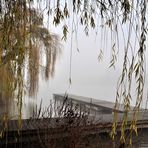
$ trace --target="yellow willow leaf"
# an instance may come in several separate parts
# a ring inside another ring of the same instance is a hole
[[[132,138],[130,138],[130,142],[129,142],[131,146],[132,144]]]
[[[4,137],[3,136],[3,131],[1,131],[0,134],[0,138]]]
[[[135,126],[134,130],[136,134],[136,136],[138,136],[137,127]]]

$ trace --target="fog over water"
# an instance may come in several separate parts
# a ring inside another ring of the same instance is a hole
[[[109,36],[105,46],[103,61],[99,62],[98,58],[100,46],[101,45],[100,40],[101,37],[98,33],[97,38],[93,30],[88,37],[86,37],[82,28],[79,33],[77,38],[78,42],[78,46],[76,44],[76,40],[74,38],[71,46],[73,46],[72,50],[72,54],[71,75],[72,83],[69,89],[69,83],[70,63],[71,41],[71,36],[70,32],[66,42],[62,42],[63,45],[62,54],[58,60],[56,66],[55,76],[46,83],[40,78],[40,87],[39,92],[37,98],[39,103],[42,97],[43,101],[43,106],[45,106],[49,103],[53,93],[62,93],[69,92],[67,93],[78,95],[90,97],[98,99],[106,100],[114,102],[115,100],[116,93],[117,81],[121,73],[122,67],[122,63],[124,55],[122,50],[117,57],[117,61],[115,65],[115,70],[113,67],[109,68],[111,58],[110,47],[108,47],[110,43]],[[59,34],[62,34],[60,29],[59,31],[58,29],[54,31]],[[146,89],[143,96],[146,101]],[[145,83],[147,89],[148,83],[148,78]],[[135,100],[132,100],[132,105],[135,105]],[[135,90],[133,90],[133,94],[136,96]],[[122,47],[122,40],[121,45]],[[147,66],[146,69],[147,71]]]
[[[72,47],[71,49],[71,30],[69,30],[69,34],[66,42],[61,40],[62,48],[62,53],[56,62],[55,73],[54,77],[45,82],[40,75],[39,86],[39,90],[35,98],[30,98],[26,97],[23,103],[23,111],[22,109],[23,118],[29,118],[32,114],[34,108],[40,105],[42,99],[42,108],[46,107],[50,104],[50,100],[53,99],[53,94],[58,93],[63,93],[68,92],[66,93],[77,95],[89,97],[97,99],[105,100],[115,102],[117,83],[119,77],[121,73],[124,55],[122,39],[120,45],[120,51],[117,57],[117,61],[114,69],[113,67],[109,68],[110,64],[111,56],[110,49],[111,51],[110,40],[110,36],[106,36],[106,40],[104,46],[101,42],[101,38],[104,38],[98,33],[97,37],[94,31],[90,31],[89,36],[86,36],[81,26],[77,38],[77,43],[75,37],[73,34]],[[147,96],[148,77],[145,81],[144,101],[142,102],[142,106],[145,107],[145,103]],[[60,39],[62,35],[62,31],[60,27],[55,28],[51,24],[51,30],[55,33],[60,35]],[[100,49],[102,46],[104,47],[104,55],[103,60],[99,63],[98,57]],[[135,89],[133,89],[133,99],[131,103],[133,105],[135,105],[135,101],[136,95]],[[17,107],[13,104],[11,113],[14,115],[17,111]],[[70,86],[69,80],[70,76],[72,82]],[[72,52],[72,57],[70,62],[70,60],[71,50]],[[148,67],[146,64],[146,71]],[[146,57],[148,53],[147,51]],[[148,64],[148,58],[147,61]],[[71,70],[71,75],[70,73]]]
[[[97,99],[106,100],[114,102],[115,100],[117,84],[118,79],[121,73],[123,63],[124,53],[124,43],[121,29],[119,26],[119,32],[118,32],[120,40],[119,39],[120,44],[119,49],[119,54],[117,54],[117,60],[115,66],[115,70],[113,67],[109,68],[110,64],[111,56],[111,34],[107,28],[105,32],[101,33],[101,28],[98,24],[97,31],[97,36],[96,34],[96,30],[90,30],[89,35],[90,36],[86,36],[84,32],[84,28],[76,22],[78,28],[77,33],[77,38],[76,35],[71,28],[72,28],[72,17],[68,21],[68,37],[66,41],[61,41],[62,46],[62,54],[58,59],[56,63],[55,72],[55,77],[51,78],[46,82],[40,76],[39,87],[38,95],[34,98],[30,98],[26,97],[24,103],[24,111],[29,113],[37,103],[38,107],[42,99],[42,106],[44,107],[49,105],[54,93],[63,93],[68,92],[66,93],[89,97]],[[56,34],[61,38],[63,33],[62,30],[62,23],[58,26],[53,26],[52,17],[49,21],[48,25],[45,23],[45,27],[47,25],[50,31]],[[144,94],[144,102],[142,102],[143,106],[145,105],[145,101],[147,97],[148,77],[145,81],[146,87]],[[102,48],[104,49],[104,59],[100,62],[98,61],[98,57],[99,53]],[[127,42],[128,30],[126,25],[122,28],[125,32],[124,36]],[[69,88],[70,68],[71,70],[71,78],[72,82]],[[134,42],[135,36],[131,35],[131,40],[133,44]],[[135,103],[135,98],[131,102],[133,106]],[[133,93],[136,98],[136,93],[134,88]],[[72,52],[72,58],[70,63],[71,50]],[[145,69],[147,70],[148,68],[147,64]],[[47,19],[45,15],[45,22],[46,22]],[[71,42],[72,44],[72,50],[71,47]],[[147,50],[146,57],[148,54]],[[147,62],[148,64],[148,57]]]

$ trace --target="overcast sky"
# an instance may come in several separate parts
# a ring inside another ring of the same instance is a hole
[[[52,98],[53,93],[63,93],[67,92],[71,94],[79,95],[93,98],[111,101],[115,102],[116,89],[117,85],[117,81],[121,73],[123,61],[124,54],[124,46],[122,32],[119,28],[119,31],[120,53],[117,57],[116,68],[109,68],[109,65],[111,53],[109,52],[111,48],[110,34],[106,29],[106,35],[105,39],[106,41],[104,47],[102,41],[104,37],[101,33],[100,28],[98,29],[98,33],[96,37],[95,31],[91,30],[89,36],[84,35],[84,29],[79,24],[78,27],[77,37],[79,53],[77,49],[77,44],[75,39],[75,35],[73,35],[72,46],[72,56],[71,73],[72,83],[69,89],[69,85],[70,59],[71,46],[72,28],[71,30],[72,23],[70,18],[68,24],[69,30],[68,38],[66,42],[62,41],[61,42],[63,46],[62,50],[62,54],[57,61],[55,69],[55,74],[54,78],[46,82],[40,79],[38,96],[37,98],[38,105],[41,99],[43,100],[43,106],[47,106]],[[57,34],[62,38],[62,26],[54,27],[52,21],[50,23],[50,17],[48,27],[50,31]],[[102,62],[98,62],[99,49],[103,46],[104,49],[104,58]],[[126,26],[124,26],[125,35],[125,39],[127,39],[128,32]],[[146,101],[146,89],[143,95]],[[148,83],[148,78],[145,83],[147,89]],[[135,99],[133,99],[132,104],[135,104]],[[134,35],[132,39],[134,43]],[[145,68],[148,69],[148,66]],[[45,16],[45,20],[47,19]],[[147,51],[146,55],[148,54]],[[148,57],[147,62],[148,64]]]
[[[72,46],[73,44],[72,55],[72,62],[71,67],[72,65],[71,73],[72,83],[69,89],[69,80],[70,62],[71,40],[71,35],[69,30],[69,35],[67,40],[66,42],[62,42],[63,46],[62,53],[61,57],[57,60],[55,76],[52,80],[51,78],[46,84],[41,78],[40,81],[40,87],[38,97],[38,103],[41,98],[43,99],[43,105],[47,105],[52,96],[53,93],[65,93],[66,91],[71,94],[79,95],[99,99],[111,101],[115,101],[116,89],[117,85],[117,81],[121,73],[122,67],[123,56],[124,56],[122,51],[121,51],[117,61],[115,69],[113,68],[109,68],[110,56],[110,52],[108,52],[110,49],[109,50],[105,49],[104,54],[104,58],[102,62],[99,62],[98,59],[99,51],[101,43],[100,42],[101,35],[95,36],[95,32],[91,31],[89,36],[87,37],[84,35],[82,27],[78,33],[78,45],[79,51],[78,53],[75,39],[73,39]],[[60,28],[61,27],[53,29],[54,32],[59,34],[60,36],[62,33],[62,32]],[[144,97],[145,99],[146,97],[146,92],[145,90]],[[109,38],[108,36],[108,41],[105,43],[109,44]],[[146,85],[148,84],[148,80],[146,78]],[[132,104],[136,103],[133,99]],[[122,40],[121,42],[121,47],[122,45]]]

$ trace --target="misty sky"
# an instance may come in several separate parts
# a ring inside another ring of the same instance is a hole
[[[66,41],[61,41],[62,47],[62,54],[58,59],[56,63],[55,72],[55,76],[47,81],[43,80],[40,76],[39,85],[39,90],[36,98],[31,99],[31,98],[26,97],[24,103],[24,113],[29,115],[33,109],[34,103],[39,105],[41,100],[43,101],[43,108],[49,105],[54,93],[63,93],[68,92],[66,93],[77,95],[89,97],[97,99],[105,100],[114,102],[115,101],[117,82],[118,79],[121,74],[124,55],[124,43],[121,29],[119,27],[119,40],[120,44],[119,48],[120,52],[117,56],[117,61],[115,65],[115,70],[113,67],[109,68],[110,64],[111,56],[111,38],[109,30],[106,30],[105,35],[101,34],[101,30],[98,24],[97,36],[95,30],[90,30],[89,36],[85,36],[84,29],[78,23],[78,27],[77,38],[73,33],[72,48],[71,47],[72,31],[71,26],[71,20],[70,18],[68,24],[69,30],[68,37]],[[59,27],[54,27],[52,21],[51,23],[49,19],[49,24],[47,25],[50,31],[58,35],[62,39],[62,23]],[[100,63],[98,60],[98,56],[100,51],[100,47],[104,49],[104,58]],[[144,92],[144,99],[143,106],[146,99],[147,99],[148,77],[146,77],[145,84],[146,86]],[[125,25],[123,26],[123,30],[125,31],[125,38],[127,42],[128,30]],[[132,106],[135,104],[136,93],[134,89],[133,94]],[[131,36],[132,43],[134,43],[135,36]],[[145,68],[147,73],[148,65],[148,57],[147,59],[147,63]],[[69,88],[69,81],[70,75],[72,82]],[[72,58],[70,63],[70,56],[72,50]],[[145,55],[148,56],[148,50]],[[71,67],[71,76],[70,74],[70,66]],[[47,22],[47,18],[45,18],[45,22]],[[12,111],[14,111],[14,107],[12,107]],[[27,110],[29,113],[25,113]],[[103,42],[105,39],[105,43]],[[148,41],[147,46],[148,48]]]
[[[105,100],[115,102],[116,90],[117,85],[117,81],[121,73],[124,55],[122,39],[120,45],[120,53],[117,57],[117,61],[115,65],[115,70],[113,67],[109,68],[111,57],[110,48],[110,36],[106,40],[104,52],[104,56],[103,61],[99,62],[98,57],[101,46],[101,39],[102,37],[99,31],[98,32],[97,38],[94,31],[90,31],[90,35],[86,37],[82,27],[80,27],[77,38],[79,51],[77,50],[76,41],[74,37],[73,40],[72,56],[71,73],[72,83],[69,88],[70,59],[71,43],[71,29],[68,36],[67,42],[61,41],[62,47],[62,52],[61,56],[57,59],[55,70],[55,77],[45,82],[40,76],[39,86],[39,90],[36,98],[30,99],[32,98],[25,98],[23,112],[23,117],[27,118],[31,116],[35,103],[39,106],[42,99],[42,107],[46,107],[49,105],[54,93],[63,93],[68,92],[66,93],[77,95],[89,97],[97,99]],[[51,22],[50,30],[55,33],[62,37],[62,31],[60,26],[55,28]],[[145,85],[146,85],[144,93],[144,101],[142,102],[142,106],[145,107],[145,102],[147,98],[147,94],[148,78],[146,78]],[[131,103],[133,105],[135,105],[135,101],[136,95],[135,88],[132,93],[133,95],[133,99]],[[146,71],[148,68],[146,64]],[[147,51],[146,55],[148,54]],[[147,61],[148,64],[148,58]]]
[[[117,85],[117,81],[121,73],[122,67],[123,56],[125,56],[121,50],[117,60],[115,70],[113,67],[109,69],[110,55],[110,49],[109,45],[105,45],[107,46],[104,51],[104,57],[102,62],[99,62],[98,59],[99,51],[101,43],[100,42],[102,36],[98,34],[96,38],[95,31],[90,31],[90,36],[86,37],[81,27],[78,33],[78,45],[79,51],[77,50],[76,41],[74,37],[72,43],[73,47],[72,52],[72,62],[71,67],[72,65],[71,73],[72,83],[69,89],[69,85],[70,59],[71,43],[71,32],[69,32],[68,38],[66,42],[62,42],[63,45],[62,54],[57,62],[56,67],[55,78],[51,79],[46,83],[40,78],[40,87],[38,95],[38,104],[41,97],[43,100],[43,104],[46,106],[51,98],[53,93],[63,93],[67,92],[71,94],[79,95],[84,96],[105,100],[111,101],[115,101],[116,89]],[[53,31],[58,34],[62,35],[62,31],[58,28],[54,28]],[[110,44],[109,37],[105,44]],[[146,78],[146,85],[148,84],[148,80]],[[136,103],[133,99],[132,104]],[[146,90],[144,96],[146,99]],[[136,93],[134,92],[134,93],[136,97]],[[122,40],[121,45],[122,47]]]
[[[124,43],[121,29],[119,28],[119,37],[120,47],[119,45],[120,54],[117,55],[117,61],[115,65],[115,69],[113,68],[109,68],[111,57],[110,48],[111,50],[111,38],[109,30],[106,30],[106,34],[105,38],[102,33],[101,35],[101,30],[98,24],[97,31],[97,37],[95,31],[90,30],[89,34],[90,35],[86,37],[84,30],[78,23],[78,28],[77,37],[78,45],[77,44],[75,34],[73,34],[72,47],[72,54],[71,73],[72,83],[69,88],[70,61],[71,43],[72,31],[72,19],[69,19],[68,25],[69,29],[68,37],[66,42],[60,41],[63,46],[62,50],[62,54],[57,61],[55,69],[55,74],[54,78],[46,82],[40,78],[39,86],[39,91],[36,100],[39,105],[41,98],[43,101],[43,106],[47,106],[52,98],[53,93],[63,93],[67,92],[71,94],[79,95],[93,98],[111,101],[115,101],[117,81],[121,73],[123,61],[124,53]],[[52,19],[49,18],[49,24],[47,25],[50,31],[56,34],[58,34],[61,39],[62,37],[62,23],[59,27],[54,27],[53,24]],[[99,62],[98,59],[99,52],[102,47],[104,48],[104,56],[103,61]],[[122,28],[125,32],[124,36],[127,42],[128,32],[126,26]],[[147,90],[148,82],[148,77],[145,82]],[[146,99],[147,91],[145,90],[144,95],[145,101]],[[132,99],[132,104],[134,105],[136,99]],[[130,37],[134,42],[135,36]],[[133,94],[136,96],[136,92],[134,90]],[[105,44],[101,41],[105,39]],[[47,19],[45,15],[45,23]],[[148,68],[148,66],[146,66],[146,71]],[[77,49],[78,46],[79,51]],[[146,55],[148,54],[147,51]],[[147,62],[148,64],[148,57]]]

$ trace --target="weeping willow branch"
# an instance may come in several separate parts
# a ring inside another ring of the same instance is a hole
[[[120,78],[117,85],[116,100],[115,108],[118,108],[118,103],[122,101],[124,104],[125,113],[123,117],[121,132],[121,141],[125,142],[125,135],[124,133],[127,121],[128,112],[129,112],[132,99],[135,99],[131,92],[134,87],[134,82],[136,85],[136,94],[137,94],[133,120],[131,123],[131,137],[133,131],[137,132],[136,127],[137,113],[140,108],[143,98],[145,75],[145,58],[146,46],[145,42],[147,37],[147,8],[148,2],[145,0],[138,1],[130,0],[75,0],[43,0],[29,0],[31,1],[23,0],[0,0],[0,70],[0,74],[5,71],[6,75],[6,80],[0,78],[2,82],[10,80],[7,87],[0,85],[0,92],[9,86],[14,88],[10,90],[18,90],[15,92],[23,93],[22,91],[18,91],[19,88],[23,89],[24,81],[20,81],[24,79],[23,72],[23,65],[27,60],[28,70],[28,79],[29,95],[32,96],[37,91],[40,59],[42,58],[39,53],[39,45],[42,45],[42,49],[44,49],[46,60],[44,75],[45,79],[47,79],[54,75],[55,63],[59,53],[59,40],[57,36],[53,35],[44,27],[43,20],[44,14],[47,13],[49,19],[55,26],[62,25],[63,33],[63,39],[66,40],[68,33],[68,21],[72,14],[77,17],[77,22],[84,28],[84,32],[88,35],[91,28],[97,30],[97,26],[101,26],[101,37],[101,44],[102,46],[100,52],[99,59],[101,59],[104,54],[102,49],[107,41],[105,41],[106,32],[110,31],[111,35],[109,52],[111,52],[111,56],[110,67],[115,67],[116,62],[118,61],[117,54],[124,52],[123,64]],[[115,113],[114,123],[113,124],[112,137],[115,137],[117,114]],[[14,74],[12,78],[10,72]],[[133,42],[133,38],[135,38],[135,42]],[[38,3],[35,7],[36,1]]]
[[[59,56],[61,48],[60,44],[60,40],[58,39],[57,35],[50,33],[48,29],[44,27],[43,18],[42,13],[33,7],[33,3],[31,1],[23,0],[17,0],[13,1],[9,0],[1,0],[0,3],[0,99],[3,100],[7,99],[11,100],[16,98],[18,102],[17,102],[19,110],[19,117],[21,120],[22,112],[21,114],[22,108],[22,104],[26,89],[27,87],[28,95],[31,97],[35,96],[38,91],[39,72],[41,71],[40,66],[44,63],[41,63],[41,59],[45,57],[40,54],[42,52],[46,53],[46,63],[45,67],[46,71],[44,71],[44,76],[47,80],[49,77],[49,75],[54,76],[54,69],[57,57]],[[27,73],[27,77],[25,76]]]

